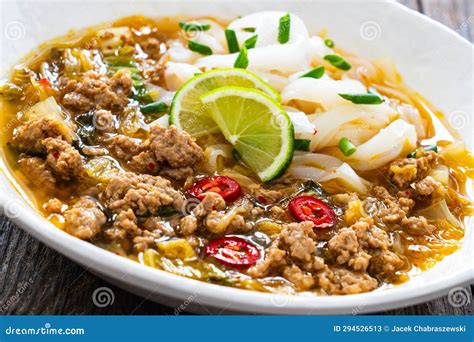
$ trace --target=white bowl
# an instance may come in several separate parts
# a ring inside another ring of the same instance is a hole
[[[3,21],[0,66],[3,73],[36,45],[50,38],[60,35],[73,28],[81,28],[133,14],[144,14],[150,16],[170,16],[174,15],[209,16],[232,19],[239,15],[262,10],[285,10],[299,15],[314,34],[325,27],[338,46],[364,57],[392,57],[407,83],[419,91],[446,114],[450,122],[460,130],[472,150],[473,49],[471,44],[449,29],[426,17],[393,2],[325,1],[222,1],[141,1],[101,0],[96,1],[34,2],[2,2]],[[182,277],[147,267],[118,256],[73,237],[56,228],[33,209],[13,188],[7,170],[0,178],[0,205],[6,215],[33,236],[94,273],[130,291],[150,299],[171,305],[192,302],[186,309],[203,312],[202,305],[217,313],[222,309],[233,312],[284,314],[335,314],[371,312],[407,306],[434,298],[474,280],[472,221],[467,231],[463,247],[433,268],[402,285],[367,293],[347,296],[305,297],[266,294],[210,284]]]

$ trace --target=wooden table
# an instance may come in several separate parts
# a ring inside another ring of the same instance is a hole
[[[152,314],[157,315],[174,313],[174,309],[145,300],[120,289],[102,280],[28,235],[5,218],[0,216],[0,314],[123,314]],[[470,41],[474,39],[474,4],[472,0],[406,0],[402,3],[429,16],[453,29]],[[430,302],[397,310],[382,312],[378,314],[404,315],[409,314],[432,315],[470,315],[473,311],[472,303],[456,308],[449,304],[447,296]],[[116,297],[112,305],[100,308],[93,304],[92,297],[93,291],[102,286],[110,288]],[[466,288],[472,295],[473,286]]]

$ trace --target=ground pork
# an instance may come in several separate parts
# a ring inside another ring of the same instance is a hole
[[[430,234],[437,228],[433,225],[429,224],[426,218],[421,216],[413,216],[408,218],[404,218],[401,222],[401,224],[404,230],[413,235],[421,236]]]
[[[85,73],[83,78],[79,81],[74,79],[62,79],[61,84],[63,97],[61,102],[68,108],[80,112],[86,112],[94,109],[106,109],[115,112],[120,112],[128,103],[128,97],[132,88],[131,72],[125,69],[121,69],[111,78],[107,79],[92,71]]]
[[[18,164],[21,170],[24,175],[28,175],[28,179],[31,186],[41,188],[49,191],[55,189],[56,180],[51,169],[47,164],[46,161],[38,157],[26,157],[19,159]]]
[[[381,258],[387,262],[386,269],[395,271],[402,263],[400,258],[390,251],[391,243],[389,235],[384,231],[373,224],[373,220],[369,218],[363,218],[350,227],[341,229],[328,241],[328,249],[338,265],[347,265],[355,271],[363,272],[372,266],[373,257]]]
[[[404,188],[408,187],[411,183],[415,181],[420,180],[426,176],[437,161],[437,153],[431,151],[427,151],[422,157],[416,158],[405,158],[396,160],[390,164],[388,174],[391,181],[400,188]]]
[[[64,226],[66,231],[70,234],[84,240],[89,240],[96,236],[100,232],[101,228],[106,222],[106,217],[99,207],[98,203],[95,199],[88,197],[81,197],[70,209],[66,210],[64,214],[65,222]]]
[[[137,155],[133,156],[128,164],[130,168],[138,172],[143,173],[156,174],[161,169],[161,165],[156,159],[151,151],[143,151]]]
[[[179,230],[180,234],[184,235],[185,236],[193,234],[197,229],[198,227],[198,221],[196,217],[192,215],[187,215],[180,220]]]
[[[161,177],[142,174],[139,175],[131,172],[123,172],[112,177],[102,195],[104,201],[110,210],[116,213],[126,210],[132,209],[136,216],[140,216],[157,215],[160,208],[164,206],[171,206],[180,211],[183,206],[184,198],[177,190],[173,189],[169,181]]]
[[[62,201],[56,198],[51,198],[51,199],[44,203],[43,205],[43,209],[48,213],[53,214],[57,214],[62,212],[65,206]]]
[[[144,151],[145,148],[142,139],[132,138],[122,134],[118,134],[110,138],[103,140],[103,142],[108,149],[110,153],[118,159],[122,161],[128,161],[139,154]]]
[[[283,266],[287,264],[286,259],[286,251],[280,248],[280,239],[277,237],[270,245],[267,249],[265,255],[264,259],[259,261],[253,266],[248,269],[247,272],[250,276],[256,278],[260,278],[268,276],[273,270],[278,270]]]
[[[222,196],[216,193],[212,192],[207,192],[201,202],[192,210],[192,214],[197,217],[204,217],[209,214],[213,211],[220,211],[226,209],[226,203]],[[192,205],[193,199],[189,199],[187,203]]]
[[[64,180],[69,180],[77,178],[83,170],[83,163],[82,158],[79,152],[67,142],[63,140],[55,138],[47,138],[41,142],[45,146],[47,154],[46,162],[53,171],[56,176]]]
[[[29,120],[22,125],[14,129],[13,136],[13,145],[23,151],[26,151],[32,153],[41,153],[45,151],[45,148],[41,141],[47,138],[60,138],[69,143],[72,143],[71,136],[65,134],[64,123],[62,120],[44,116],[36,117]]]
[[[377,217],[382,219],[385,224],[392,224],[399,223],[400,221],[408,216],[415,204],[414,200],[410,198],[406,197],[396,197],[391,195],[385,188],[380,186],[377,186],[372,189],[372,191],[377,198],[383,202],[383,206],[377,205],[378,210],[375,213]],[[399,193],[401,195],[407,195],[404,193]]]
[[[190,167],[183,167],[181,168],[166,168],[162,170],[161,169],[160,175],[177,180],[182,180],[192,176],[194,174],[194,170]]]
[[[153,37],[148,38],[142,42],[140,42],[140,46],[145,53],[151,58],[155,60],[158,60],[161,54],[161,47],[162,43],[157,39]]]
[[[265,258],[249,269],[248,274],[253,277],[264,277],[272,273],[278,274],[281,270],[283,266],[290,266],[294,264],[303,270],[308,272],[321,270],[324,265],[324,260],[316,255],[316,245],[314,240],[315,236],[313,229],[313,224],[310,222],[303,222],[299,223],[294,223],[286,224],[282,230],[275,238],[268,248],[266,249]]]
[[[285,278],[295,285],[296,288],[300,291],[306,291],[310,289],[315,284],[315,280],[310,272],[305,272],[295,265],[292,265],[284,268],[282,275]]]
[[[336,267],[330,267],[326,266],[325,270],[318,273],[317,275],[319,286],[329,294],[353,294],[371,291],[378,286],[378,281],[370,276],[366,273],[352,271],[344,268]]]
[[[282,242],[287,248],[290,258],[306,266],[303,268],[308,269],[307,265],[312,262],[312,256],[315,252],[316,245],[314,240],[315,236],[313,229],[313,223],[308,221],[309,222],[293,223],[285,225],[283,230],[281,231],[280,236]]]
[[[443,185],[432,177],[428,176],[423,179],[415,184],[415,189],[418,195],[424,196],[428,196],[432,194],[434,192],[439,189],[443,189]]]
[[[172,168],[176,168],[191,167],[203,159],[203,150],[196,144],[188,133],[173,126],[166,128],[159,126],[155,126],[151,128],[150,137],[150,148],[154,153],[157,160],[161,162],[165,162]]]

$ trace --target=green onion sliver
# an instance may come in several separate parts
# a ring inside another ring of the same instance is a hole
[[[333,40],[329,39],[325,39],[324,42],[327,47],[332,48],[336,45],[334,43]]]
[[[350,156],[356,152],[356,148],[348,138],[344,137],[339,140],[338,146],[342,153],[346,156]]]
[[[207,45],[201,44],[192,40],[189,40],[188,43],[188,48],[192,51],[199,53],[203,55],[212,55],[213,53],[212,49],[208,46]]]
[[[212,25],[208,24],[199,24],[195,23],[179,22],[179,26],[182,30],[187,31],[206,31],[210,29]]]
[[[318,79],[322,77],[323,76],[325,72],[325,68],[322,66],[318,67],[317,67],[302,75],[299,77],[302,78],[306,77]]]
[[[286,14],[280,18],[279,24],[278,37],[278,41],[280,44],[284,44],[288,42],[290,37],[290,29],[291,21],[290,14],[288,13]]]
[[[324,60],[328,61],[331,64],[337,68],[341,69],[346,71],[351,69],[351,65],[343,58],[341,56],[335,55],[326,55],[325,57],[324,55]]]
[[[423,148],[424,152],[431,151],[438,153],[439,151],[439,149],[437,145],[431,145]],[[407,158],[417,158],[418,152],[420,151],[416,150],[407,155]]]
[[[237,37],[235,31],[230,29],[226,29],[225,32],[225,36],[226,38],[229,51],[229,53],[234,53],[239,52],[239,45],[237,39]]]
[[[165,112],[168,110],[168,106],[162,101],[157,101],[159,102],[154,102],[141,107],[140,110],[143,114],[156,114]]]
[[[244,45],[247,49],[251,49],[255,47],[257,41],[258,35],[254,35],[252,36],[246,40],[245,39]]]
[[[246,69],[249,63],[247,52],[247,48],[244,46],[243,45],[236,59],[234,64],[234,68],[237,68]]]
[[[310,149],[311,140],[307,139],[295,139],[294,142],[294,149],[297,150],[305,151],[309,151]]]
[[[252,33],[256,31],[256,28],[254,27],[244,27],[246,28],[242,28],[242,30],[248,32],[252,32]]]
[[[374,105],[380,104],[384,102],[383,98],[376,94],[370,93],[364,93],[362,94],[337,94],[341,97],[355,104],[359,104]]]

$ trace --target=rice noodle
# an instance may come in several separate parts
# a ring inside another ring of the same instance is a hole
[[[357,175],[353,169],[346,163],[334,157],[325,154],[309,153],[296,154],[288,173],[297,178],[314,180],[318,182],[326,182],[332,180],[340,181],[344,186],[364,195],[367,191],[367,187],[370,183]]]

